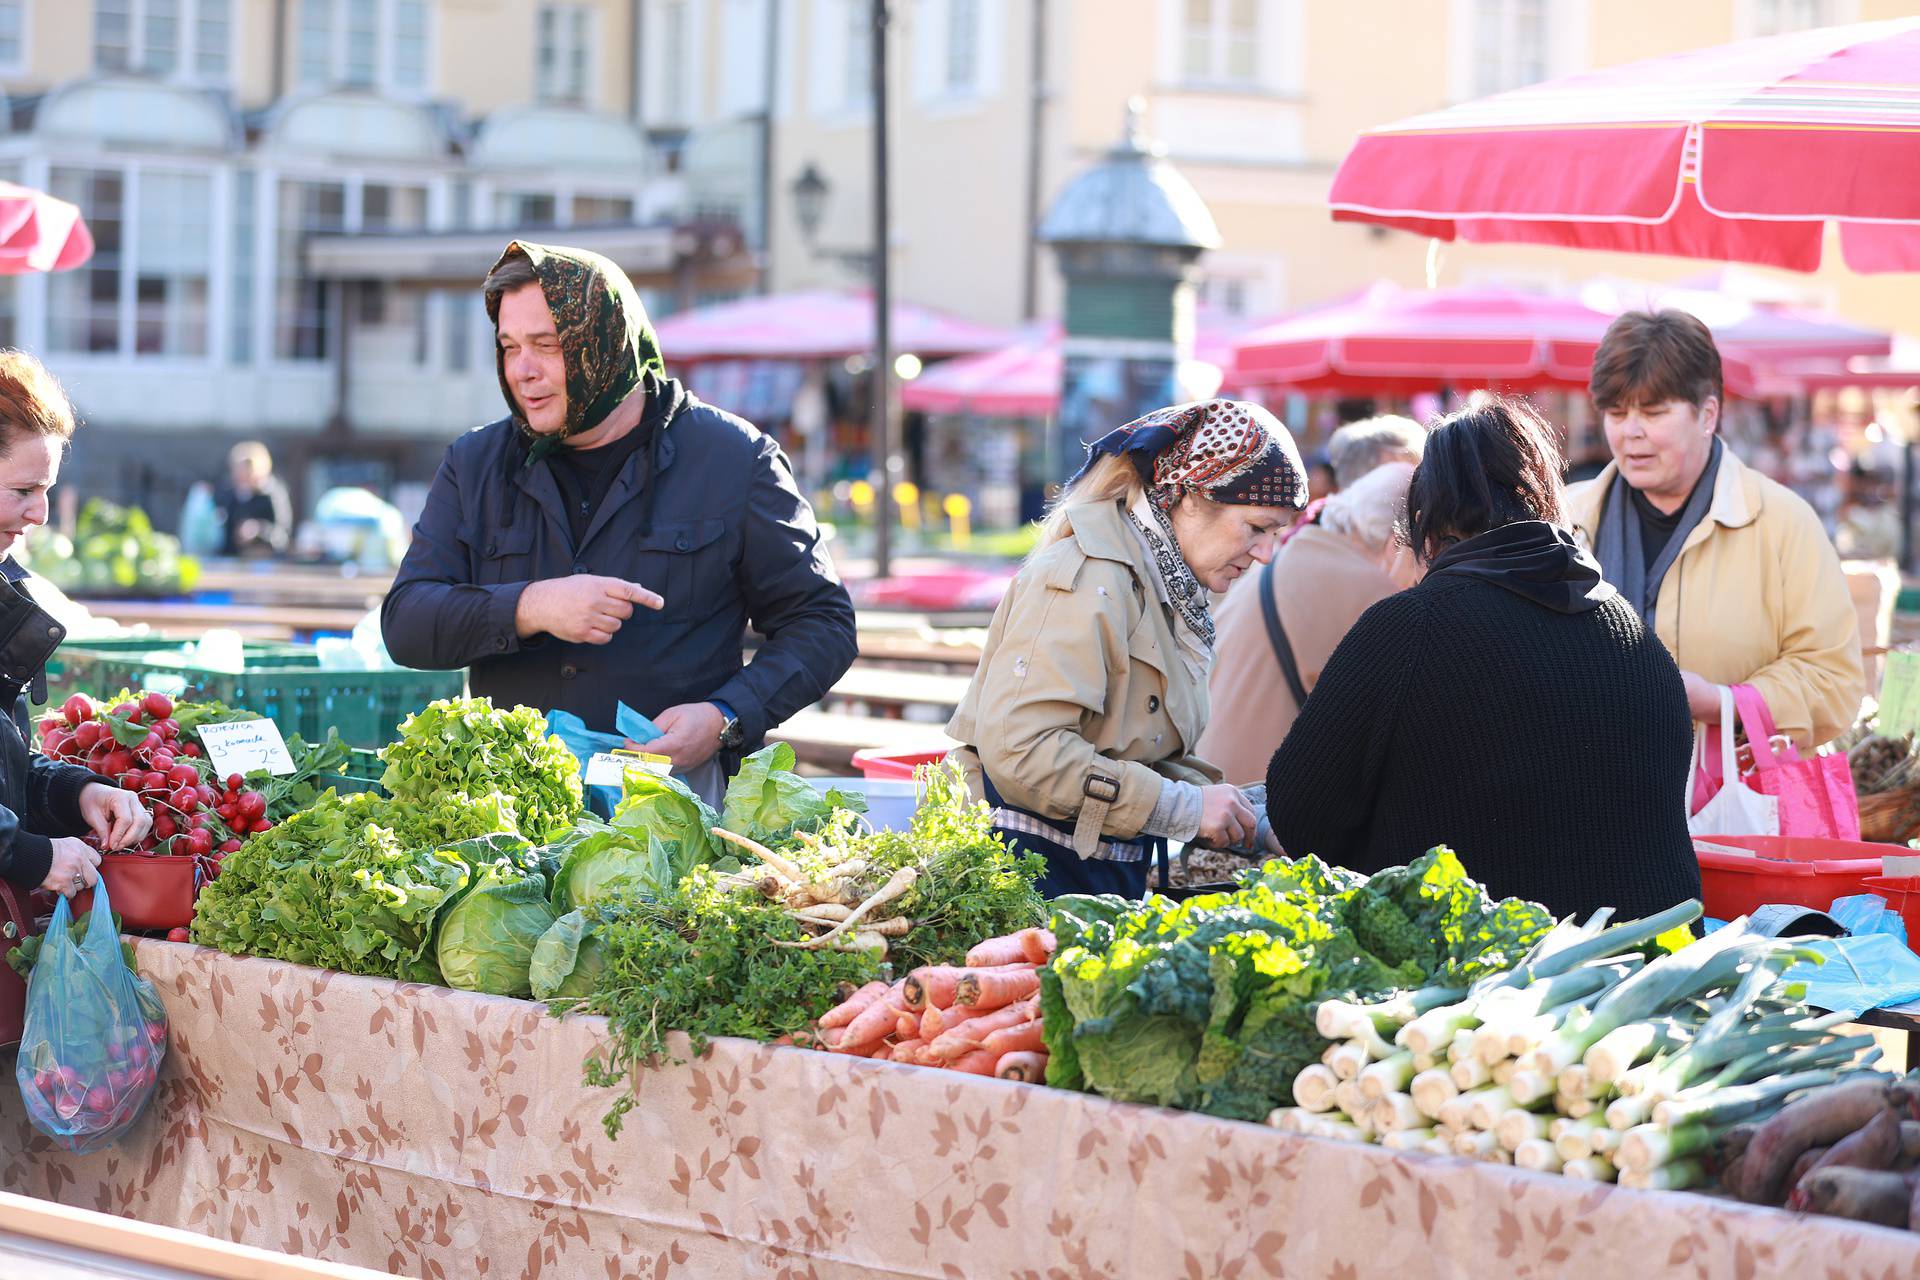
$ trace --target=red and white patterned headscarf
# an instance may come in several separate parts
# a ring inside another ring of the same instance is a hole
[[[1201,493],[1216,502],[1301,509],[1307,502],[1306,471],[1287,429],[1266,408],[1249,402],[1215,399],[1160,408],[1094,441],[1081,476],[1103,455],[1128,454],[1158,503],[1169,507],[1190,493]]]

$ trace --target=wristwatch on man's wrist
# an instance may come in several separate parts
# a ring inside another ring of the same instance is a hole
[[[719,744],[722,749],[736,749],[744,744],[744,731],[737,715],[728,704],[714,698],[710,703],[717,708],[723,717],[723,725],[720,733]]]

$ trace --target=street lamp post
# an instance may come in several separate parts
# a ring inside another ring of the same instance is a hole
[[[894,377],[890,324],[890,268],[888,247],[890,230],[888,118],[888,53],[889,0],[872,0],[871,87],[873,119],[873,179],[874,201],[872,266],[875,352],[871,398],[872,485],[877,499],[874,577],[883,580],[891,575],[890,532],[892,509],[893,471],[892,433]]]

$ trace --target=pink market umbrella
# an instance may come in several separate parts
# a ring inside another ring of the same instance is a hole
[[[985,417],[1045,417],[1057,411],[1063,375],[1062,337],[1057,322],[1026,328],[1014,343],[990,351],[946,360],[931,366],[901,389],[901,404],[908,411],[954,414],[969,413]],[[1219,384],[1222,372],[1230,362],[1232,337],[1249,326],[1249,322],[1202,316],[1197,327],[1194,358],[1184,366],[1183,385],[1191,388]]]
[[[872,295],[860,292],[817,291],[749,298],[691,310],[667,317],[656,325],[657,338],[668,364],[686,364],[715,359],[838,359],[870,352],[874,347]],[[1004,329],[981,325],[910,304],[896,304],[892,310],[891,339],[893,350],[926,358],[982,351],[1004,346],[1012,336]]]
[[[95,244],[77,206],[35,190],[0,181],[0,274],[6,275],[71,270],[91,258]]]
[[[1357,297],[1245,333],[1234,344],[1231,378],[1246,385],[1282,387],[1307,393],[1412,395],[1442,386],[1581,389],[1587,385],[1593,356],[1614,315],[1574,299],[1489,288],[1405,289],[1383,281]],[[1771,394],[1788,389],[1740,352],[1722,351],[1729,391],[1743,395]]]
[[[1579,298],[1588,305],[1612,313],[1632,309],[1678,308],[1694,314],[1709,326],[1721,348],[1776,369],[1885,356],[1892,352],[1892,334],[1784,303],[1756,301],[1716,289],[1681,286],[1670,287],[1625,280],[1600,279],[1580,288]]]
[[[1859,273],[1920,270],[1920,20],[1902,18],[1749,40],[1566,77],[1389,124],[1363,133],[1335,175],[1329,200],[1336,220],[1376,222],[1447,240],[1510,241],[1765,264],[1807,272],[1818,268],[1826,226],[1837,223],[1844,261]]]

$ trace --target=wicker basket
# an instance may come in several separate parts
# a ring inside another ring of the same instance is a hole
[[[1920,833],[1920,781],[1887,790],[1858,796],[1861,837],[1863,841],[1886,843],[1903,843]]]

